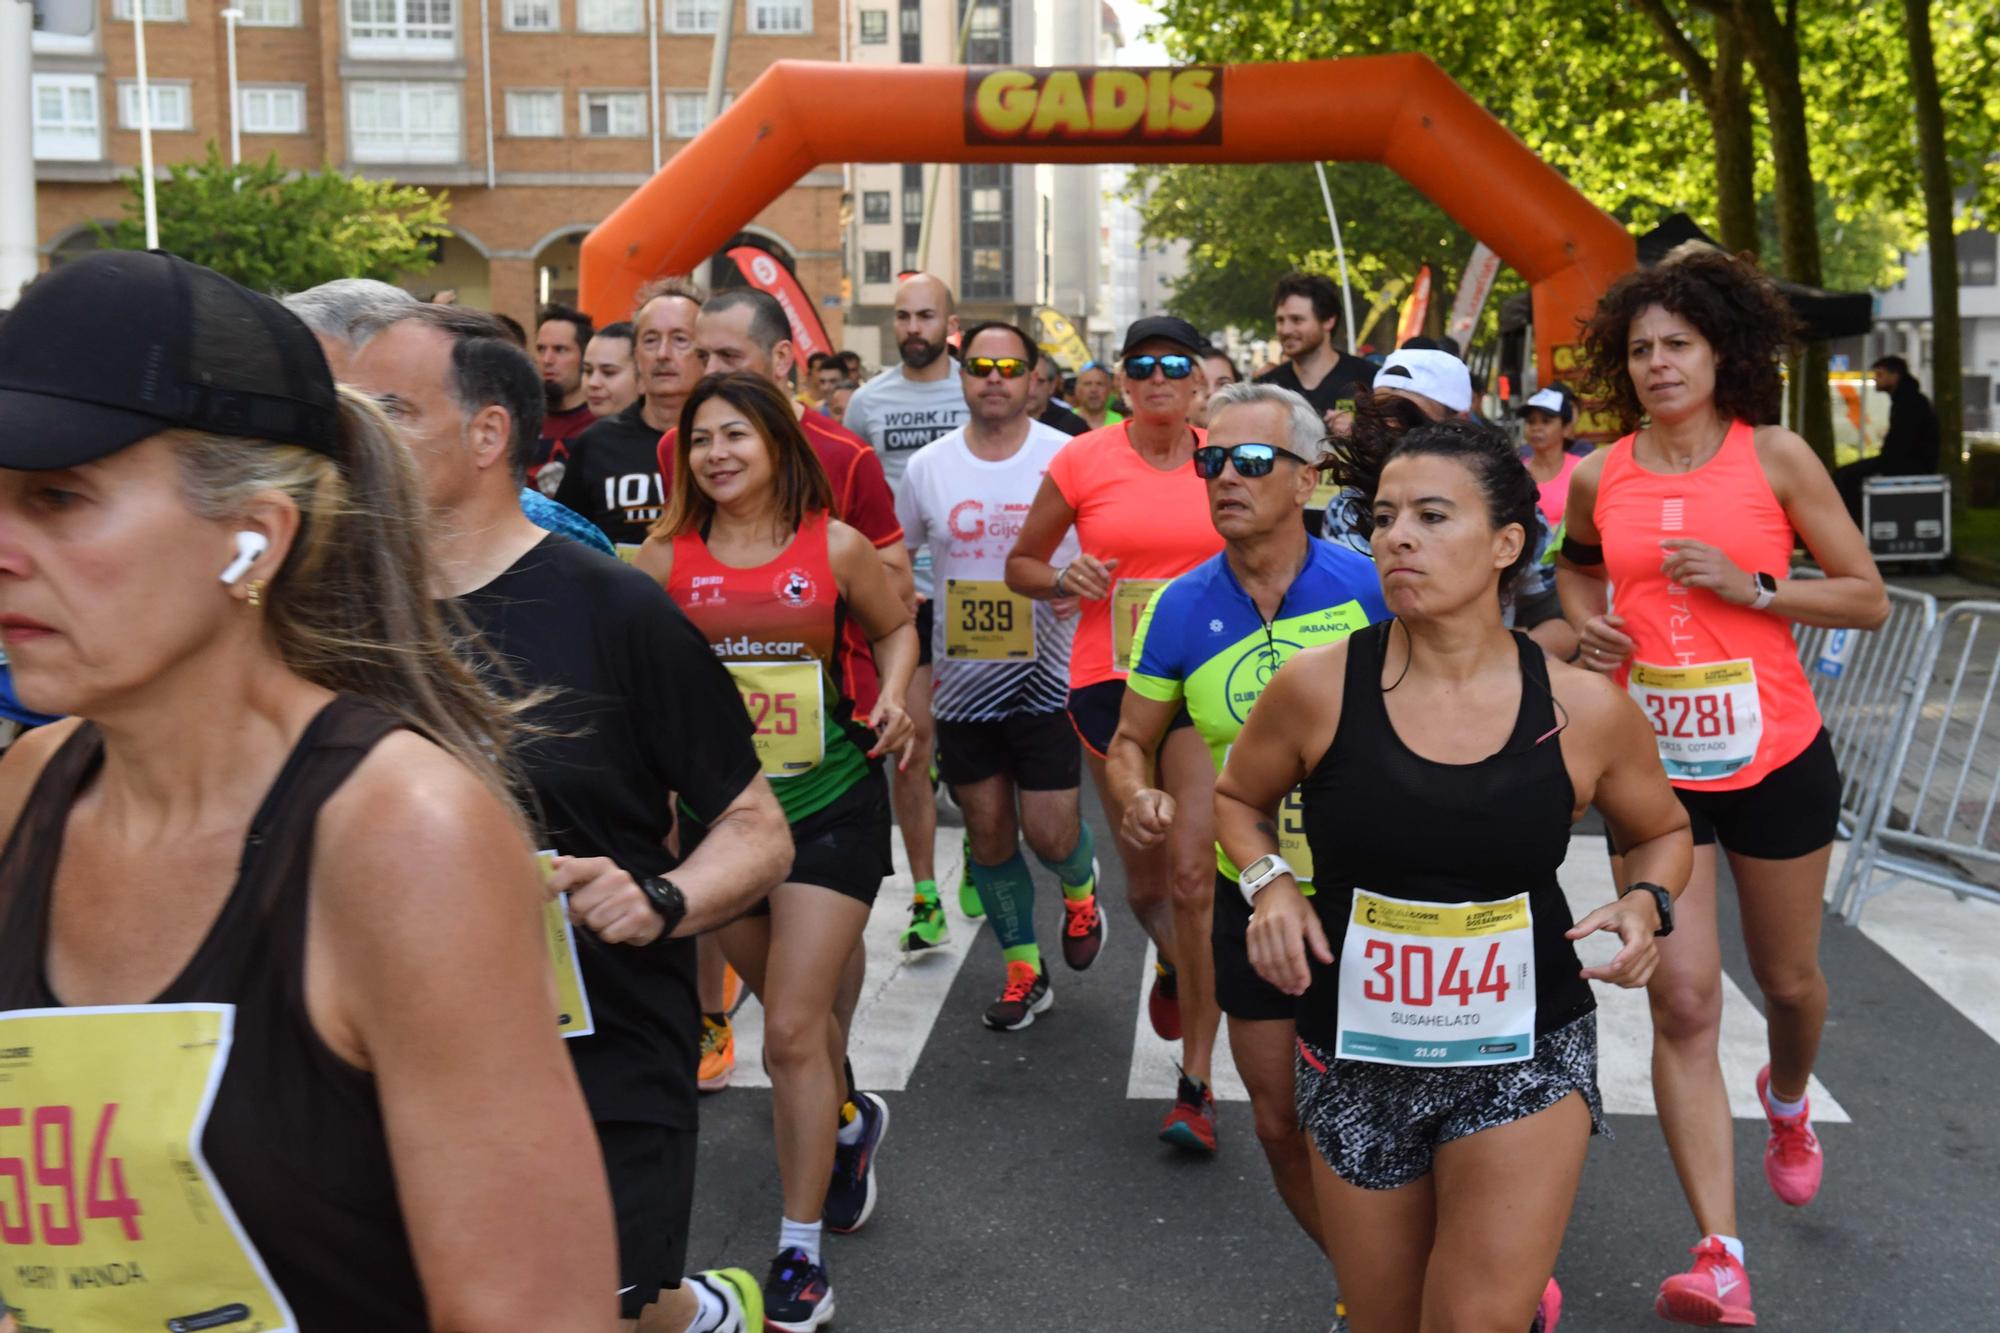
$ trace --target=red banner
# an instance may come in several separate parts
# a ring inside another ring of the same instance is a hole
[[[725,252],[752,286],[773,296],[784,309],[791,327],[791,336],[799,365],[803,367],[814,353],[836,351],[810,299],[793,275],[769,253],[753,246],[739,246]]]
[[[1410,338],[1421,332],[1427,315],[1432,289],[1432,269],[1427,263],[1420,267],[1404,304],[1399,322],[1396,344],[1399,348]]]

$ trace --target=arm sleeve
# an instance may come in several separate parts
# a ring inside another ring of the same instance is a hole
[[[838,517],[859,531],[878,549],[902,541],[904,534],[897,516],[896,505],[881,464],[873,450],[865,447],[857,451],[854,463],[850,467]]]
[[[1162,609],[1175,585],[1171,583],[1154,594],[1142,612],[1134,637],[1132,651],[1133,666],[1126,679],[1126,686],[1146,698],[1165,703],[1177,702],[1184,696],[1184,665],[1171,655],[1172,644],[1185,638],[1164,628],[1158,636],[1152,633],[1157,618],[1163,623],[1174,618],[1174,608]],[[1180,599],[1174,598],[1176,607]]]
[[[741,794],[759,771],[751,722],[734,682],[703,636],[663,591],[653,588],[659,595],[646,597],[643,612],[632,617],[634,654],[628,670],[632,686],[632,722],[646,733],[646,747],[662,777],[688,809],[706,824]]]

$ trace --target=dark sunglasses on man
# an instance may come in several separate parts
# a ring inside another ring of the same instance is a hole
[[[1016,379],[1028,373],[1029,367],[1025,359],[1010,357],[974,357],[963,362],[963,371],[976,378],[985,378],[997,371],[1003,379]]]
[[[1272,473],[1277,458],[1281,456],[1304,465],[1310,465],[1308,460],[1292,452],[1267,443],[1246,442],[1232,446],[1207,445],[1196,449],[1193,454],[1194,468],[1202,479],[1213,479],[1220,476],[1226,460],[1233,465],[1239,476],[1248,479],[1260,478]]]
[[[1168,380],[1180,380],[1188,377],[1194,370],[1194,360],[1190,356],[1178,354],[1156,355],[1141,355],[1124,358],[1123,371],[1126,377],[1136,382],[1149,380],[1157,367]]]

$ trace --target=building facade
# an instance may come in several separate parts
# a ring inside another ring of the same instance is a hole
[[[1962,364],[1966,431],[1980,433],[2000,433],[2000,233],[1974,228],[1956,236],[1961,330],[1960,352]],[[1928,251],[1905,256],[1906,274],[1901,284],[1877,293],[1876,326],[1869,339],[1868,358],[1891,354],[1903,356],[1927,393],[1935,381],[1931,289]]]
[[[201,157],[212,139],[227,153],[234,128],[245,162],[270,156],[294,170],[334,168],[449,191],[451,236],[438,245],[436,265],[402,280],[418,294],[456,288],[461,302],[530,321],[537,303],[574,297],[581,239],[704,125],[718,0],[236,0],[234,106],[227,71],[232,37],[223,0],[99,0],[96,31],[83,37],[36,31],[32,99],[40,247],[50,261],[96,244],[90,223],[116,219],[128,195],[121,181],[141,160],[132,3],[144,3],[155,169]],[[842,171],[816,170],[759,215],[744,233],[789,263],[822,308],[831,335],[839,339],[843,276]],[[725,86],[741,91],[775,59],[842,59],[848,0],[738,0]]]

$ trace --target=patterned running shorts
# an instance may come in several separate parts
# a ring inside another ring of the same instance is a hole
[[[1383,1190],[1402,1187],[1430,1173],[1438,1146],[1545,1111],[1573,1091],[1582,1094],[1591,1114],[1593,1133],[1609,1134],[1596,1081],[1597,1046],[1595,1013],[1590,1013],[1536,1039],[1536,1054],[1531,1060],[1482,1068],[1454,1067],[1431,1069],[1337,1060],[1323,1048],[1300,1040],[1296,1065],[1296,1105],[1300,1123],[1336,1174],[1356,1187]]]

